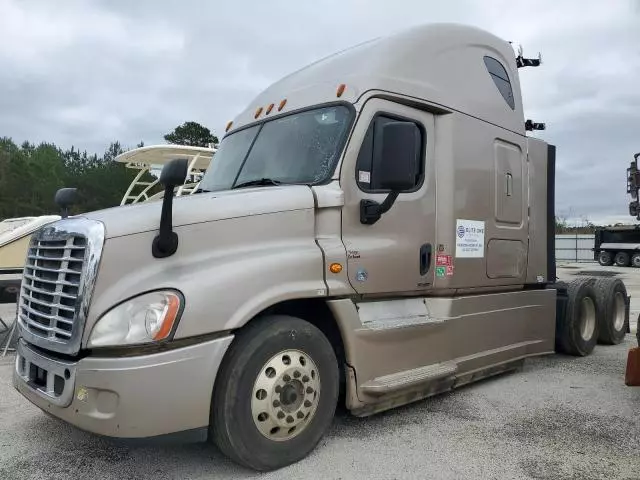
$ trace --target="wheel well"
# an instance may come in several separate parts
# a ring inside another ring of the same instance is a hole
[[[314,325],[327,337],[333,348],[339,365],[340,383],[340,392],[339,403],[344,406],[345,390],[345,373],[344,368],[346,361],[343,340],[336,319],[327,304],[323,299],[301,299],[285,301],[267,308],[253,318],[258,318],[267,315],[288,315],[300,318]]]

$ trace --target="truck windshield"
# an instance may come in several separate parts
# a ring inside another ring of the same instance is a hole
[[[337,161],[352,119],[352,111],[345,106],[339,105],[305,111],[278,118],[241,130],[225,137],[220,144],[216,153],[200,184],[201,191],[216,191],[225,190],[244,185],[315,184],[325,181],[331,174]]]

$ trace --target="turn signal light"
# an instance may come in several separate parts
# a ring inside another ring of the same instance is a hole
[[[341,272],[343,268],[341,264],[337,263],[332,263],[329,268],[332,273],[337,274]]]

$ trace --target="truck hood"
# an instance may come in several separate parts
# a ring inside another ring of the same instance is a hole
[[[201,193],[190,196],[175,197],[173,204],[173,227],[241,217],[314,208],[314,196],[310,187],[294,185],[251,188],[219,192]],[[78,216],[99,221],[105,225],[105,237],[112,238],[158,230],[162,205],[162,200],[116,207]]]

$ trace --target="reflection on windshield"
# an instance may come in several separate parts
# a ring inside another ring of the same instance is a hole
[[[351,112],[346,106],[333,106],[311,110],[274,119],[229,135],[222,140],[212,162],[200,184],[200,188],[207,191],[225,190],[248,182],[266,185],[278,183],[314,184],[324,181],[331,175],[350,124]]]

